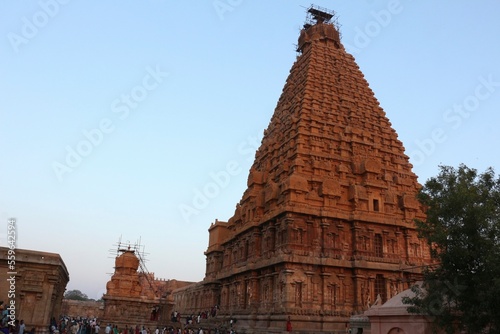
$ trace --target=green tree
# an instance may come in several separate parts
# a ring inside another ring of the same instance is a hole
[[[87,295],[83,293],[79,290],[69,290],[65,292],[64,297],[66,299],[75,300],[86,301],[90,300]]]
[[[427,208],[427,221],[416,221],[420,235],[427,239],[431,248],[431,253],[437,264],[424,271],[424,281],[421,287],[415,285],[413,289],[416,294],[415,298],[406,298],[403,302],[412,305],[408,308],[409,312],[427,314],[433,316],[435,324],[449,333],[454,333],[458,330],[463,330],[469,333],[500,333],[500,177],[495,180],[495,172],[490,168],[480,175],[476,170],[460,164],[459,169],[447,166],[441,166],[439,176],[431,178],[426,182],[419,195],[419,199]]]

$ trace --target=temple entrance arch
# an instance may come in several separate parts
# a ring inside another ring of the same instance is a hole
[[[398,327],[394,327],[396,328],[392,328],[387,334],[406,334],[404,330]]]

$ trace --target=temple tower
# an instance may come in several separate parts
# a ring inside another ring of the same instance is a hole
[[[133,245],[121,243],[121,236],[115,251],[111,250],[115,255],[114,273],[106,285],[106,292],[103,296],[104,305],[100,319],[103,324],[110,324],[117,325],[120,329],[141,326],[152,329],[158,327],[162,328],[167,326],[177,329],[182,325],[171,317],[174,303],[172,291],[194,284],[194,282],[161,279],[155,278],[154,273],[148,272],[145,263],[146,259],[143,246],[139,242]]]
[[[227,222],[218,221],[211,226],[204,285],[206,296],[198,305],[205,309],[211,302],[220,305],[220,315],[238,319],[237,324],[249,331],[270,333],[284,331],[286,320],[290,315],[295,331],[328,332],[345,328],[349,316],[367,309],[378,299],[382,302],[405,289],[419,277],[422,268],[431,261],[425,241],[418,238],[413,219],[425,219],[424,210],[416,199],[419,186],[402,144],[352,56],[343,47],[337,27],[332,21],[335,13],[312,6],[308,11],[309,18],[300,34],[297,49],[299,55],[291,70],[248,176],[248,187],[237,206],[233,217]]]

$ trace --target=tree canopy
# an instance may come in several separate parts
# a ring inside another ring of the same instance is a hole
[[[480,174],[476,170],[461,164],[458,168],[441,166],[438,176],[430,178],[420,191],[419,199],[427,208],[427,220],[416,222],[420,235],[426,238],[431,248],[431,253],[436,262],[424,272],[424,281],[421,287],[415,286],[416,297],[404,299],[405,303],[410,304],[409,311],[433,316],[436,325],[450,333],[454,333],[458,330],[464,330],[468,333],[500,333],[500,177],[495,180],[495,173],[491,168]]]
[[[89,299],[87,295],[79,290],[75,290],[77,289],[73,290],[69,290],[65,292],[64,297],[66,299],[74,300],[87,301],[92,300],[90,299]]]

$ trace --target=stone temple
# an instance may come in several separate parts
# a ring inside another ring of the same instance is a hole
[[[228,222],[217,221],[209,227],[209,244],[206,253],[206,274],[204,280],[193,287],[176,292],[175,305],[187,313],[209,309],[216,304],[220,306],[219,316],[237,320],[234,324],[250,333],[276,333],[284,331],[289,315],[295,331],[317,333],[344,329],[351,315],[360,313],[375,303],[382,303],[407,288],[420,278],[422,268],[431,262],[429,250],[425,241],[418,238],[413,219],[425,219],[424,210],[416,198],[420,186],[402,144],[352,56],[344,50],[332,12],[311,6],[308,20],[300,34],[297,47],[299,55],[291,70],[248,176],[247,188]]]
[[[155,278],[154,273],[148,273],[144,266],[144,261],[137,247],[120,248],[120,243],[115,260],[115,268],[114,273],[106,285],[106,292],[103,296],[104,303],[103,314],[100,318],[101,322],[105,324],[109,323],[117,325],[121,328],[135,328],[137,324],[155,329],[158,325],[167,323],[170,315],[173,309],[172,291],[193,284],[193,282],[189,282],[174,280],[164,280]]]

